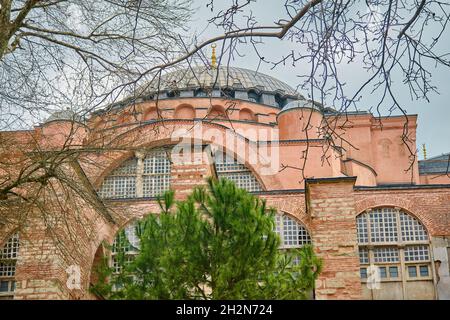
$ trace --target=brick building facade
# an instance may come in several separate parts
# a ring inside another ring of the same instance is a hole
[[[71,199],[64,204],[64,227],[54,224],[59,236],[49,235],[47,222],[30,212],[29,222],[16,232],[0,224],[0,240],[4,261],[0,265],[0,298],[29,299],[97,299],[88,289],[95,280],[92,270],[104,255],[115,257],[104,245],[113,243],[118,231],[126,227],[130,242],[134,241],[132,222],[148,214],[158,214],[157,195],[171,187],[181,200],[197,185],[203,185],[207,176],[225,177],[267,201],[279,213],[276,223],[284,248],[298,247],[311,241],[325,268],[316,283],[315,294],[316,299],[450,299],[450,180],[447,164],[448,155],[417,162],[415,138],[418,116],[376,117],[366,111],[341,114],[305,99],[286,84],[269,76],[245,69],[233,68],[205,69],[195,68],[171,73],[164,77],[160,88],[147,87],[142,89],[138,99],[130,98],[95,113],[83,121],[67,110],[54,115],[46,122],[30,131],[0,133],[18,146],[36,140],[41,150],[58,150],[69,143],[80,155],[64,169],[87,190],[95,190],[96,199]],[[79,286],[71,285],[71,277],[80,273]]]

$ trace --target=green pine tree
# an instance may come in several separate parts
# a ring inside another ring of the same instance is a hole
[[[187,200],[175,203],[173,191],[166,192],[159,202],[162,212],[159,216],[151,214],[138,224],[137,230],[140,241],[139,253],[131,262],[127,260],[126,248],[129,244],[120,243],[116,246],[120,249],[116,257],[121,272],[115,273],[108,266],[106,260],[99,270],[98,282],[93,288],[93,292],[109,299],[305,299],[310,296],[316,279],[321,269],[321,262],[315,255],[311,246],[306,245],[301,248],[284,252],[278,249],[280,241],[274,229],[274,210],[267,208],[264,201],[235,186],[233,182],[224,179],[218,180],[208,179],[208,188],[196,188]],[[291,263],[295,257],[300,258],[298,264]],[[121,241],[127,242],[126,236],[120,236]]]

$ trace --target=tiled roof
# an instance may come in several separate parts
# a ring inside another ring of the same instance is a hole
[[[448,154],[445,154],[428,159],[419,161],[419,173],[422,174],[432,174],[430,173],[443,174],[450,173],[450,153],[446,153]]]

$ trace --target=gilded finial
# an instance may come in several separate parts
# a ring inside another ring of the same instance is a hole
[[[211,62],[211,66],[214,70],[216,67],[216,65],[217,61],[215,47],[216,49],[216,44],[212,44],[211,46],[212,50]]]
[[[423,156],[425,161],[427,159],[427,155],[426,146],[425,144],[422,144]]]

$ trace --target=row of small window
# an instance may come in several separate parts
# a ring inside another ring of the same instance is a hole
[[[252,102],[259,103],[264,103],[263,99],[261,94],[253,90],[249,90],[247,93],[247,100]],[[220,91],[220,96],[224,98],[233,99],[235,98],[235,91],[231,90],[225,89]],[[287,99],[279,95],[275,95],[275,102],[279,108],[283,108],[287,103]],[[194,91],[194,97],[209,97],[210,93],[203,89],[198,89]],[[180,92],[176,91],[169,91],[166,95],[170,98],[180,97]]]
[[[143,187],[142,195],[137,195],[136,183],[137,179],[137,159],[135,158],[129,160],[113,171],[104,181],[99,191],[99,195],[104,198],[115,199],[134,198],[138,196],[145,197],[154,197],[160,195],[169,189],[171,176],[171,164],[165,150],[157,149],[147,154],[143,161],[144,168],[142,177]],[[257,191],[261,191],[262,187],[256,178],[243,164],[239,163],[236,159],[226,156],[222,153],[217,153],[215,157],[215,167],[219,177],[223,177],[236,183],[237,186],[251,192]]]
[[[303,245],[311,243],[311,238],[306,228],[291,217],[287,215],[275,215],[275,232],[280,236],[282,248],[294,248],[303,246]],[[136,222],[128,225],[115,237],[112,248],[112,252],[113,254],[121,251],[133,253],[138,253],[140,246],[140,241],[137,232],[140,225]]]
[[[143,175],[150,174],[161,174],[170,173],[171,165],[170,161],[165,150],[157,149],[151,151],[143,160]],[[133,158],[128,160],[110,174],[112,176],[125,176],[129,175],[133,176],[137,174],[137,158]]]
[[[136,177],[130,176],[110,176],[105,179],[99,192],[99,195],[104,198],[133,198],[137,196],[136,189]],[[143,185],[143,197],[154,197],[163,194],[170,186],[170,174],[161,174],[163,175],[144,176],[142,177]]]
[[[393,208],[379,208],[362,214],[357,217],[357,228],[358,242],[361,244],[369,243],[369,230],[370,232],[370,243],[385,243],[402,241],[406,242],[419,241],[427,241],[428,237],[427,233],[423,225],[415,218],[401,211],[398,211]],[[400,228],[400,235],[398,234],[399,230]]]
[[[429,267],[428,265],[411,265],[407,266],[408,278],[429,278],[430,274]],[[378,272],[380,279],[399,279],[399,266],[377,266]],[[361,279],[368,279],[368,269],[369,268],[365,267],[360,268],[360,273]]]
[[[404,247],[404,259],[406,262],[421,261],[430,261],[429,245],[412,245]],[[399,262],[400,253],[399,248],[395,247],[379,247],[373,249],[373,258],[375,263],[392,263]],[[361,264],[369,264],[369,249],[364,247],[359,247],[359,256]]]
[[[311,244],[311,238],[306,228],[291,217],[287,215],[275,215],[275,231],[280,237],[281,242],[280,249],[298,248],[306,244]],[[120,251],[124,252],[125,254],[126,263],[130,263],[136,254],[138,254],[140,247],[140,241],[137,233],[138,233],[139,224],[135,222],[126,226],[115,238],[112,247],[112,266],[115,273],[120,272],[120,267],[116,257],[116,254]],[[299,262],[299,257],[294,257],[290,264],[297,265]]]

